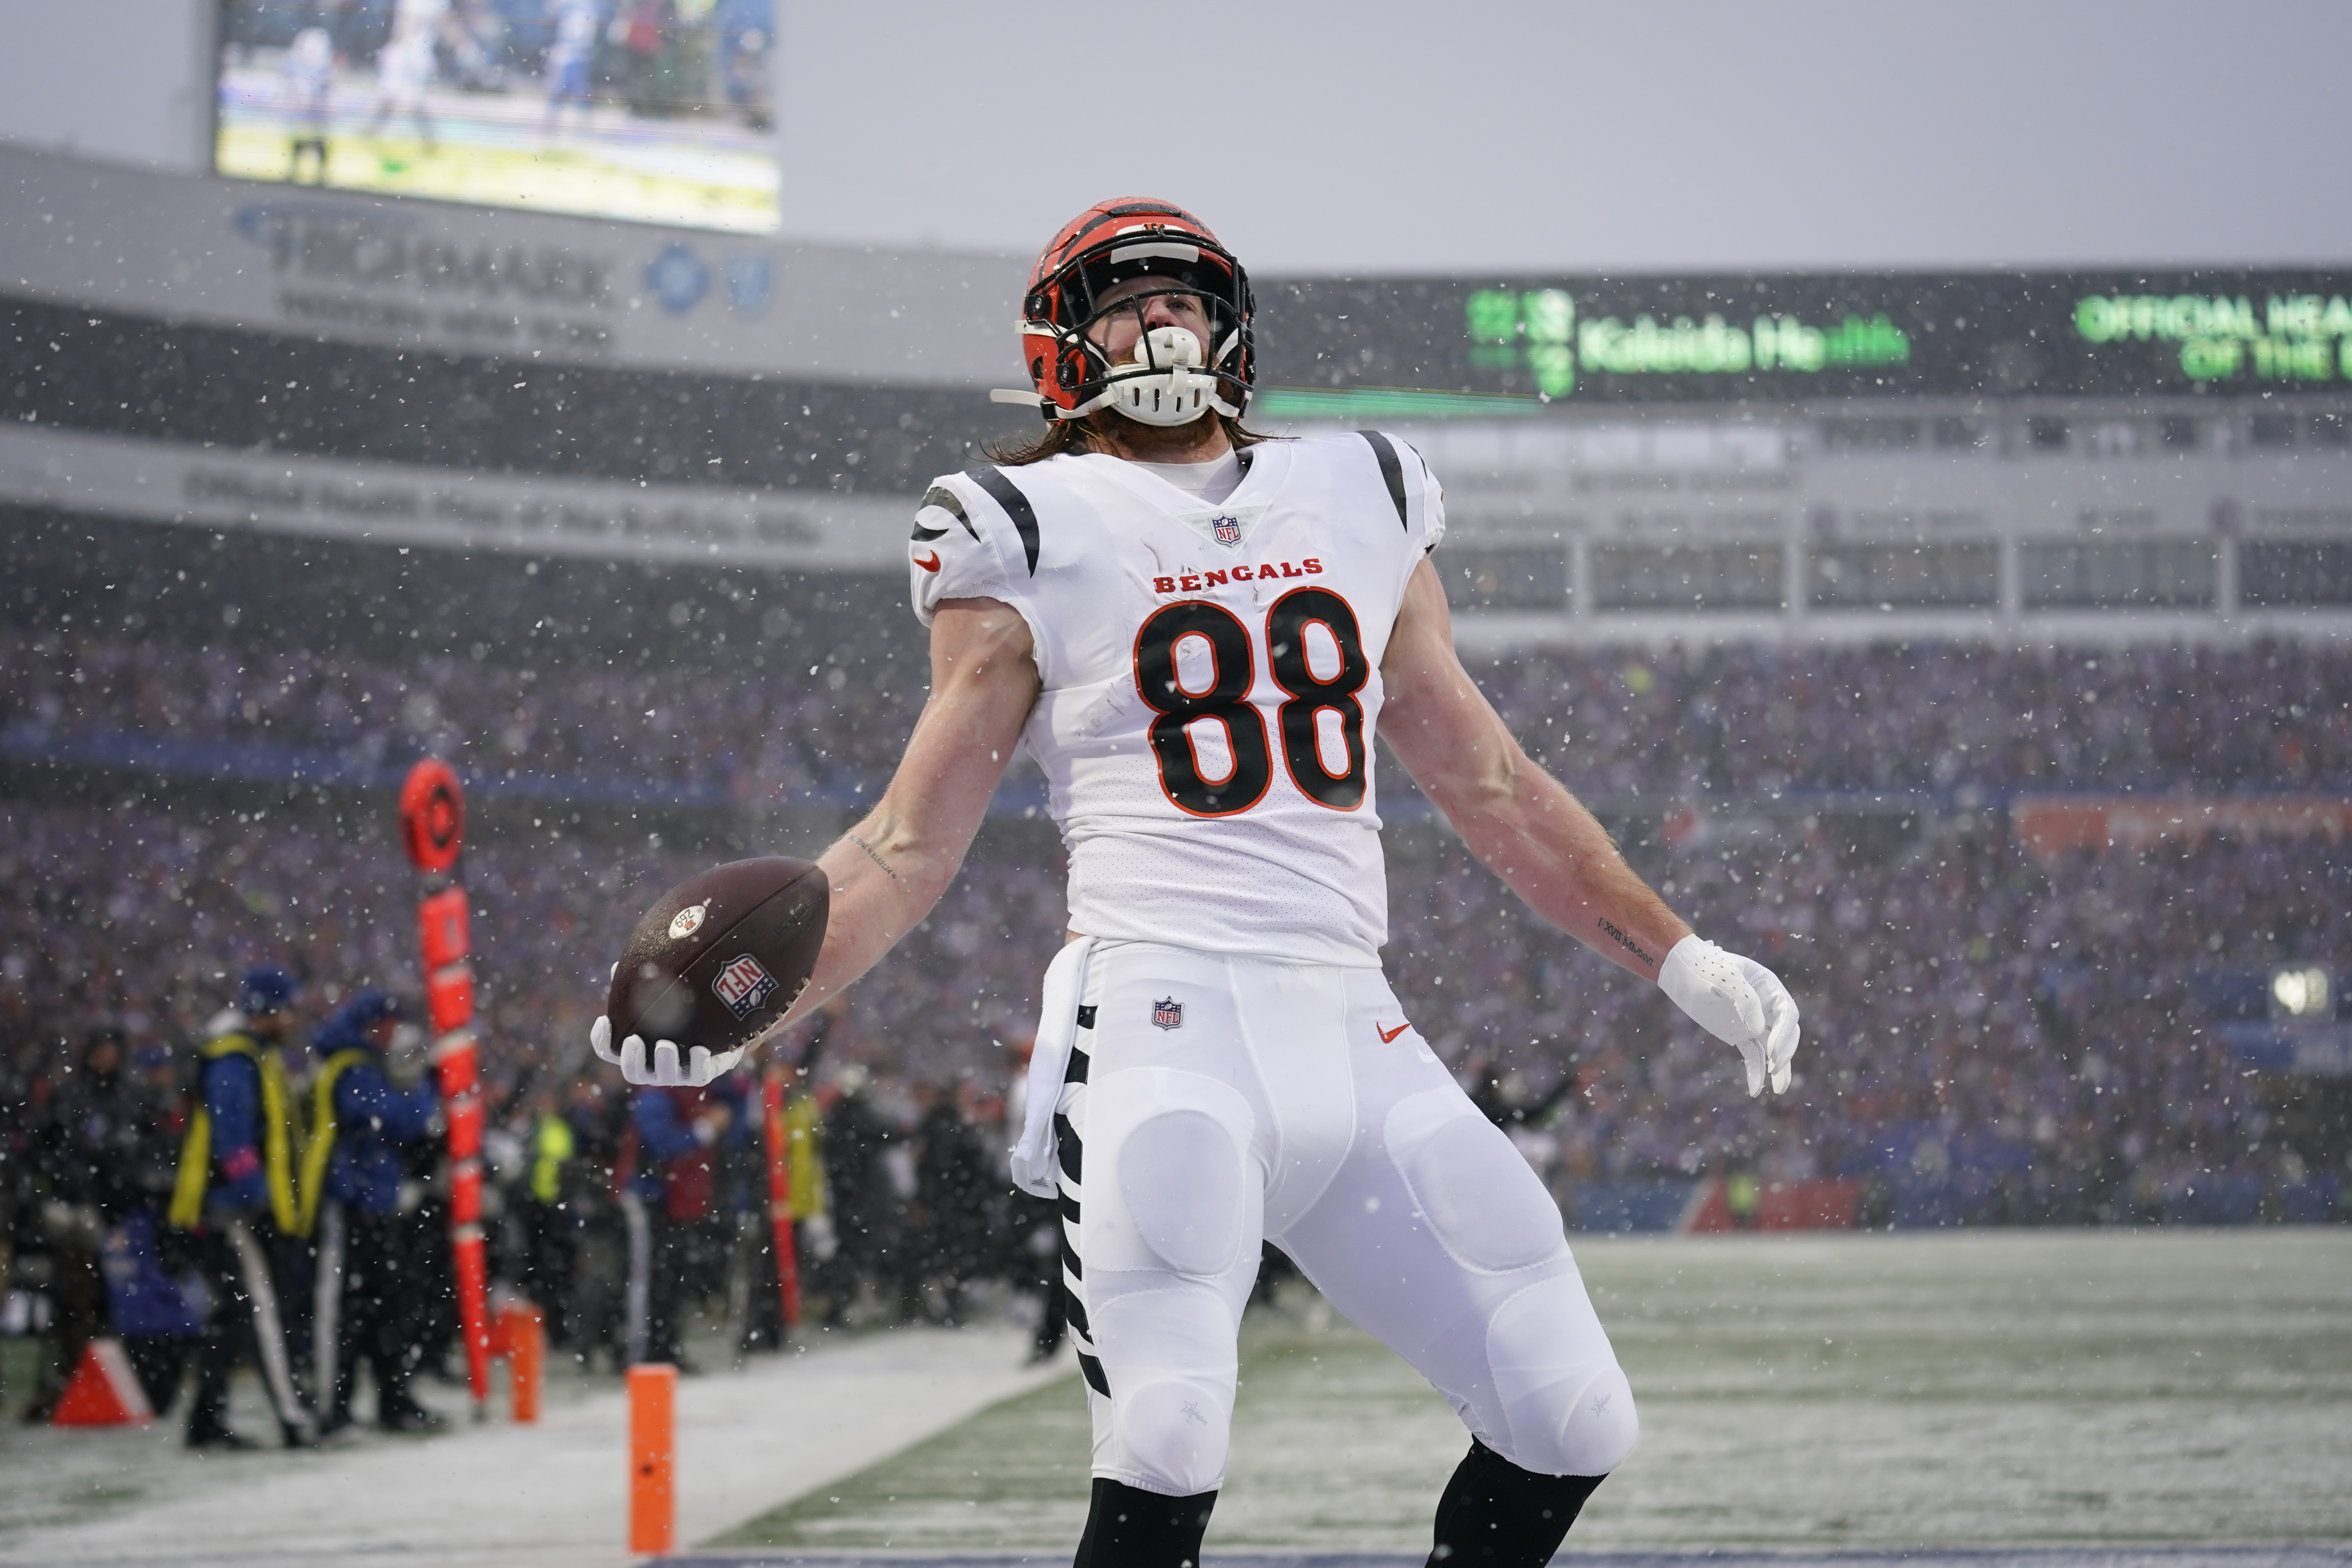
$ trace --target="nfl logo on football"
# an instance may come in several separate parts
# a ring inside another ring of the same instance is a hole
[[[1237,545],[1241,542],[1242,533],[1241,523],[1237,518],[1221,515],[1213,520],[1213,531],[1215,541],[1222,545],[1230,546]]]
[[[1163,1030],[1172,1030],[1181,1026],[1182,1022],[1182,1005],[1171,997],[1159,1000],[1154,1003],[1151,1021],[1154,1026]]]
[[[746,954],[732,961],[720,971],[712,984],[713,993],[739,1019],[746,1017],[763,1004],[777,988],[777,982],[753,956]]]

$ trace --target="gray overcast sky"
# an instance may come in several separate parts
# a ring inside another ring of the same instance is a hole
[[[1849,0],[1370,3],[1192,0],[1182,5],[841,4],[782,0],[785,227],[800,237],[1034,252],[1063,220],[1103,195],[1147,193],[1192,206],[1258,271],[1746,268],[2126,262],[2352,262],[2352,2],[2082,0],[1903,5]]]
[[[1762,0],[1486,0],[1032,5],[993,0],[781,0],[785,226],[788,237],[1032,254],[1074,212],[1109,194],[1154,194],[1192,205],[1259,271],[1550,270],[2222,262],[2352,264],[2352,0],[1948,0],[1942,4]],[[206,167],[204,0],[0,0],[0,136],[192,171]]]

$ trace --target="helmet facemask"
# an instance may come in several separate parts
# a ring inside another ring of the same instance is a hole
[[[1249,389],[1235,375],[1212,368],[1230,362],[1242,334],[1223,300],[1204,290],[1171,281],[1168,286],[1125,297],[1096,310],[1076,330],[1103,389],[1086,404],[1108,406],[1143,424],[1168,426],[1186,424],[1212,412],[1237,418]],[[1174,324],[1149,325],[1150,302],[1173,295],[1199,300],[1210,342],[1192,328]],[[1133,315],[1138,333],[1125,358],[1115,363],[1095,342],[1097,328],[1124,315]]]
[[[1251,291],[1244,270],[1205,230],[1176,209],[1149,205],[1127,211],[1148,221],[1130,224],[1081,249],[1063,248],[1057,262],[1042,261],[1026,297],[1020,330],[1034,393],[992,393],[996,400],[1035,405],[1048,422],[1080,419],[1108,407],[1146,425],[1171,426],[1190,423],[1209,413],[1238,419],[1248,404],[1254,377]],[[1148,320],[1150,301],[1173,295],[1198,300],[1207,334],[1165,322],[1155,329]],[[1117,363],[1095,340],[1101,326],[1125,314],[1133,315],[1137,337]],[[1139,278],[1154,286],[1104,303],[1102,295]]]

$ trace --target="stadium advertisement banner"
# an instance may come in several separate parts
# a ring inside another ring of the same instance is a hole
[[[216,172],[243,178],[745,233],[772,232],[779,221],[778,166],[774,150],[774,0],[686,0],[656,5],[625,0],[509,0],[497,4],[412,0],[373,5],[319,5],[305,0],[222,0],[214,158]]]
[[[2323,270],[1808,275],[1300,280],[1262,286],[1265,378],[1299,392],[1300,414],[1318,393],[1344,392],[1370,411],[1374,388],[1449,393],[1480,416],[1550,404],[1787,402],[1823,398],[2342,394],[2352,389],[2352,270]]]
[[[982,390],[1021,379],[1012,325],[1027,263],[1015,257],[812,245],[252,182],[167,175],[0,145],[0,203],[27,220],[0,226],[0,287],[18,297],[264,331],[476,356]],[[1511,417],[1597,406],[1935,398],[2352,395],[2352,268],[2345,270],[1302,279],[1259,281],[1260,417],[1269,421]]]
[[[2240,838],[2324,838],[2334,844],[2352,836],[2352,799],[2323,795],[2264,795],[2191,797],[2059,795],[2021,797],[2011,803],[2011,818],[2021,843],[2039,858],[2051,862],[2068,851],[2126,849],[2137,852],[2168,844],[2200,845],[2215,833]]]
[[[1018,373],[1014,341],[1005,319],[1025,275],[1013,258],[786,244],[739,235],[713,235],[141,171],[0,145],[0,206],[25,220],[0,226],[0,285],[9,295],[194,323],[497,359],[986,387]]]
[[[900,499],[519,476],[267,454],[10,425],[0,425],[0,503],[200,527],[236,527],[310,536],[519,554],[846,570],[902,569],[907,502]]]

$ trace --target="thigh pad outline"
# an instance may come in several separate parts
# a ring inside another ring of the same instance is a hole
[[[1563,1220],[1548,1190],[1506,1135],[1478,1113],[1458,1089],[1450,1086],[1408,1097],[1391,1108],[1382,1131],[1386,1149],[1442,1246],[1465,1267],[1490,1273],[1506,1272],[1538,1263],[1566,1251]]]
[[[1089,1183],[1092,1193],[1085,1226],[1089,1270],[1160,1269],[1193,1279],[1213,1279],[1234,1270],[1256,1227],[1253,1220],[1263,1185],[1250,1155],[1256,1120],[1245,1098],[1231,1086],[1199,1074],[1160,1068],[1138,1068],[1106,1079],[1090,1096],[1089,1161],[1108,1154],[1117,1201],[1107,1203],[1101,1182]]]

